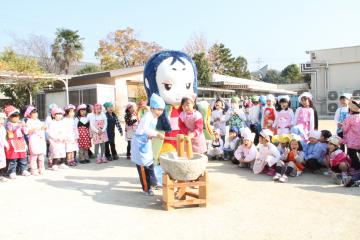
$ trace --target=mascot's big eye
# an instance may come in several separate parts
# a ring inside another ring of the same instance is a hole
[[[172,86],[172,84],[168,84],[164,83],[165,88],[168,92],[171,88]]]
[[[187,83],[186,86],[187,89],[190,89],[191,85],[191,83]]]

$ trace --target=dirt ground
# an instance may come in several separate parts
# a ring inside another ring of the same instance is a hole
[[[239,168],[228,162],[210,162],[208,168],[210,184],[209,197],[209,204],[207,208],[184,208],[167,212],[161,209],[161,191],[157,191],[154,197],[144,196],[141,191],[135,167],[122,157],[121,160],[101,165],[91,164],[57,172],[47,171],[43,177],[23,177],[0,184],[0,239],[15,240],[34,239],[38,240],[91,239],[224,239],[342,239],[360,239],[360,188],[347,189],[332,184],[329,178],[321,175],[305,174],[297,178],[290,178],[288,184],[274,183],[269,176],[252,174],[249,170]],[[321,126],[332,127],[331,121],[321,121]],[[125,143],[119,140],[119,151],[125,148]]]

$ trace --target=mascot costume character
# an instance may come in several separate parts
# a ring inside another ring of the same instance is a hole
[[[178,119],[182,109],[180,104],[183,97],[190,97],[195,100],[197,96],[197,90],[198,86],[197,77],[197,72],[195,64],[191,58],[183,52],[177,51],[161,51],[152,56],[145,65],[144,72],[144,86],[149,100],[151,94],[156,93],[164,99],[166,106],[163,114],[159,117],[156,130],[165,132],[165,140],[153,139],[152,144],[153,144],[154,162],[157,166],[159,162],[158,160],[161,153],[176,151],[176,141],[172,140],[180,131],[178,124]],[[208,140],[212,138],[212,132],[210,124],[210,119],[211,111],[208,103],[204,101],[197,104],[204,118],[204,133]],[[166,137],[170,137],[172,139],[166,139]]]

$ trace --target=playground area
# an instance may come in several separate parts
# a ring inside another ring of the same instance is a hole
[[[1,199],[0,209],[3,221],[0,233],[0,238],[13,240],[34,239],[40,240],[45,239],[148,239],[348,239],[359,239],[360,199],[360,188],[346,188],[334,185],[328,177],[307,173],[297,178],[291,178],[287,184],[275,183],[267,175],[255,175],[248,170],[239,168],[229,162],[211,161],[208,166],[209,180],[209,199],[207,208],[185,208],[168,211],[163,211],[161,199],[161,190],[157,190],[154,196],[145,196],[141,191],[135,166],[123,157],[119,160],[100,165],[90,164],[56,172],[47,172],[43,177],[32,177],[28,180],[21,177],[14,181],[10,181],[0,185]],[[321,121],[321,127],[326,126],[331,129],[331,121]],[[126,146],[122,141],[118,146]]]

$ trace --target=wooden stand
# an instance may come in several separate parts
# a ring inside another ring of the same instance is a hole
[[[197,205],[200,207],[205,207],[207,206],[208,180],[208,176],[206,170],[203,175],[198,179],[194,181],[182,181],[174,180],[170,179],[169,175],[165,173],[163,175],[163,206],[165,210],[170,210],[174,208],[193,205]],[[195,191],[187,191],[189,187],[197,187],[191,190]]]

